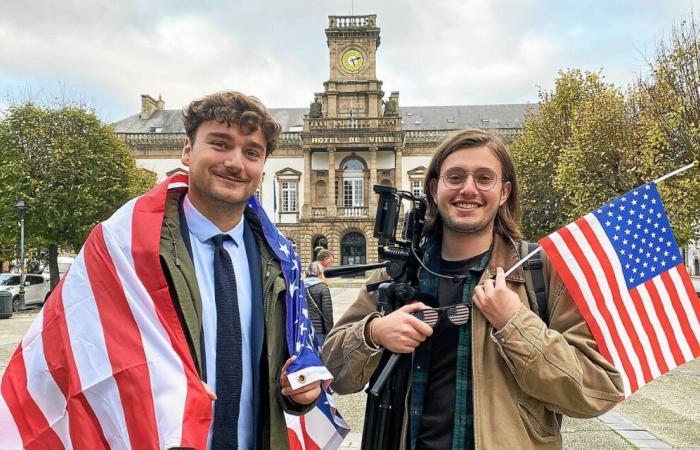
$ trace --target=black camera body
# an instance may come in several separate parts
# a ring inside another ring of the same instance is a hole
[[[388,297],[396,303],[390,306],[392,310],[400,307],[408,301],[418,286],[418,278],[419,258],[423,258],[420,247],[427,206],[426,198],[413,196],[410,192],[399,191],[389,186],[374,185],[374,191],[379,197],[373,237],[379,238],[378,257],[386,263],[385,269],[395,285],[388,288],[394,291]],[[412,205],[405,214],[400,239],[398,235],[398,226],[403,200],[409,201]]]
[[[427,201],[422,197],[415,197],[412,193],[405,191],[400,191],[390,186],[374,185],[373,191],[379,195],[373,236],[379,240],[378,255],[381,263],[333,267],[325,270],[324,275],[328,278],[354,274],[364,271],[379,268],[385,268],[392,281],[408,283],[417,288],[417,270],[419,266],[418,258],[422,257],[420,246],[427,207]],[[402,204],[403,200],[411,202],[411,206],[404,216],[401,235],[398,235]],[[376,290],[378,286],[371,285],[367,287],[369,291]]]

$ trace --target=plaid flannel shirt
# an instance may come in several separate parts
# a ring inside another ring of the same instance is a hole
[[[468,323],[460,327],[457,350],[455,409],[453,427],[452,450],[472,449],[474,444],[473,418],[472,376],[471,351],[471,317]],[[430,371],[430,338],[417,348],[414,355],[412,366],[413,370],[410,400],[410,432],[410,448],[414,449],[421,424],[424,399]],[[473,291],[490,259],[490,251],[483,256],[478,266],[470,269],[463,288],[462,303],[468,304],[471,308]],[[440,274],[440,260],[441,240],[433,240],[426,243],[425,250],[424,262],[429,269]],[[419,281],[420,291],[437,297],[438,284],[439,278],[422,269],[419,272]]]

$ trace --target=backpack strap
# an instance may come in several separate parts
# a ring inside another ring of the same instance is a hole
[[[545,324],[549,325],[548,302],[548,297],[546,284],[544,279],[543,266],[543,260],[539,251],[523,264],[526,288],[529,302],[532,310],[538,314]],[[528,242],[523,240],[520,244],[520,255],[524,256],[535,250],[539,244]]]
[[[547,286],[545,282],[543,270],[543,259],[540,251],[523,264],[526,288],[529,302],[532,310],[537,313],[546,325],[549,326],[548,302]],[[533,251],[538,247],[538,243],[531,243],[523,240],[520,244],[520,252],[521,258]],[[561,429],[563,419],[563,415],[559,413],[555,413],[555,417]]]

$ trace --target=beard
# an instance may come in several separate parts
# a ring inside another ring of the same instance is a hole
[[[474,234],[478,234],[486,231],[490,232],[493,228],[498,212],[496,209],[490,216],[475,220],[466,220],[462,218],[457,218],[451,217],[447,214],[441,214],[444,227],[455,233]]]

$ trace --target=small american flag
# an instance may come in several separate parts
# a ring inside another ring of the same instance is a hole
[[[700,306],[674,237],[655,183],[648,183],[623,195],[541,240],[540,244],[560,276],[588,324],[601,352],[621,372],[626,397],[659,376],[682,364],[700,356]]]
[[[15,351],[0,382],[0,449],[123,449],[165,449],[174,447],[205,448],[211,421],[211,402],[199,378],[160,263],[159,246],[166,196],[169,189],[186,189],[188,180],[187,175],[174,175],[146,194],[127,203],[109,219],[94,229],[67,275],[60,282]],[[265,236],[281,257],[289,292],[297,295],[288,297],[287,343],[297,360],[290,370],[291,379],[305,373],[305,383],[330,377],[318,358],[309,334],[304,296],[298,297],[298,256],[291,254],[291,246],[276,230],[253,197],[251,203],[265,225]],[[303,417],[286,416],[292,449],[337,448],[347,431],[332,405],[332,396],[324,390],[316,408]]]

